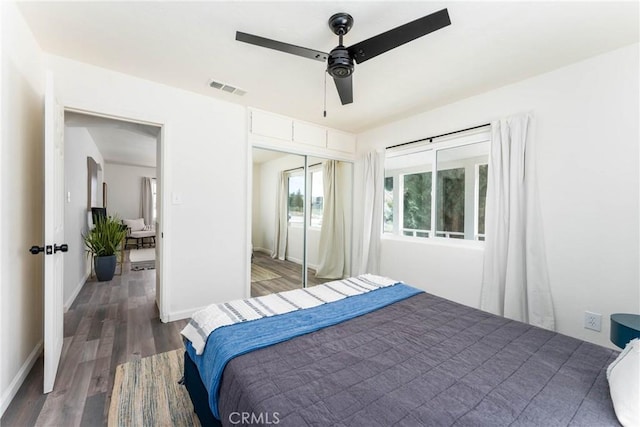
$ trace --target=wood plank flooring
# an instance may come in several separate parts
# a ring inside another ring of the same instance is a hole
[[[87,282],[64,317],[64,338],[62,356],[54,389],[49,395],[42,395],[43,373],[43,357],[39,358],[22,386],[0,421],[1,426],[106,426],[111,393],[117,365],[137,359],[183,347],[180,331],[189,320],[184,320],[168,323],[160,322],[155,300],[155,270],[131,271],[129,262],[125,262],[122,275],[114,277],[112,281],[99,283],[94,280]]]
[[[253,263],[257,265],[280,275],[281,277],[269,280],[256,281],[251,283],[251,296],[255,297],[283,291],[301,288],[302,280],[302,266],[290,261],[284,261],[271,258],[270,255],[260,252],[254,251]],[[331,280],[323,279],[319,279],[315,277],[315,270],[308,268],[308,287],[326,282]]]
[[[64,317],[64,338],[62,355],[54,390],[46,395],[42,395],[43,375],[43,357],[39,358],[0,421],[2,427],[17,426],[102,426],[106,425],[116,366],[122,363],[183,347],[180,331],[187,323],[187,319],[169,323],[161,323],[155,301],[155,270],[131,271],[127,253],[122,274],[109,282],[97,282],[93,279],[87,282]],[[282,276],[275,279],[252,283],[252,297],[300,287],[301,266],[292,262],[273,260],[267,254],[256,253],[253,262]],[[315,271],[309,269],[308,281],[310,286],[327,281],[315,278]]]

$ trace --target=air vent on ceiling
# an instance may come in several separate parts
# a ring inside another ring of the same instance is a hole
[[[228,93],[230,93],[241,96],[245,95],[247,93],[246,91],[227,84],[212,80],[209,82],[209,86],[215,89],[218,89]]]

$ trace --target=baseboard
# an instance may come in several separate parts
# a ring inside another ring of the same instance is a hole
[[[88,274],[83,278],[80,281],[68,299],[63,306],[65,314],[69,309],[75,300],[77,296],[86,282],[89,278],[90,277],[90,273],[86,273]]]
[[[19,390],[33,366],[43,350],[43,341],[41,340],[35,347],[29,355],[8,387],[2,394],[0,402],[0,417],[2,416]]]
[[[302,260],[294,257],[288,256],[286,256],[285,259],[287,261],[293,262],[297,264],[302,265]]]
[[[191,318],[194,313],[209,306],[208,306],[204,306],[196,308],[167,313],[166,318],[161,320],[166,323],[184,319]]]
[[[260,252],[269,255],[271,255],[272,251],[269,249],[258,247],[254,247],[253,250],[255,252]]]

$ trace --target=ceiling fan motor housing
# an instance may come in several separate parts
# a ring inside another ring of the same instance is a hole
[[[354,67],[354,61],[350,56],[348,50],[343,46],[338,46],[331,51],[328,58],[327,72],[333,77],[340,78],[344,78],[348,77],[353,73]]]

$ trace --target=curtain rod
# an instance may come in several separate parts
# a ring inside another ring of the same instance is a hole
[[[490,122],[486,124],[484,124],[467,128],[465,129],[454,131],[438,135],[424,138],[416,140],[398,144],[386,147],[385,149],[390,149],[411,144],[428,140],[431,143],[433,139],[434,139],[450,135],[464,132],[477,129],[488,126],[490,126]]]
[[[290,172],[301,169],[303,170],[304,168],[304,166],[300,166],[302,167],[291,168],[293,169],[284,170],[281,172]],[[309,168],[317,166],[323,164],[321,163],[315,163],[317,164],[307,165],[307,168]]]

